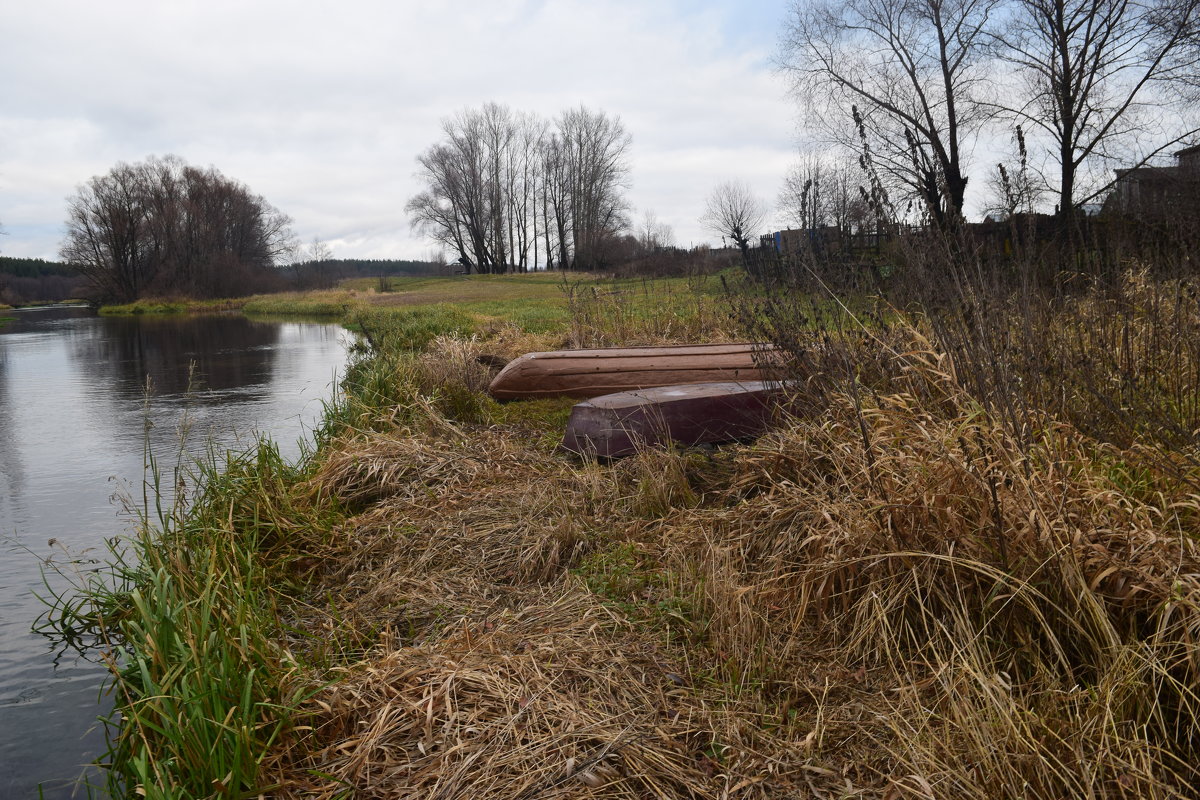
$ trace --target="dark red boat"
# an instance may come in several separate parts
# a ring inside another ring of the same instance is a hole
[[[562,448],[578,454],[603,458],[614,458],[629,455],[644,447],[672,443],[686,446],[754,438],[766,430],[783,394],[782,384],[775,381],[726,381],[660,387],[609,394],[576,404],[569,418]]]
[[[780,352],[770,344],[735,343],[716,344],[610,348],[527,353],[509,363],[492,381],[488,391],[498,400],[534,399],[543,397],[566,396],[584,399],[613,393],[659,386],[727,381],[758,381],[774,378],[773,369],[780,361]]]

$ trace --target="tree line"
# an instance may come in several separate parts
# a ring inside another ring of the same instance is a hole
[[[11,305],[21,305],[39,302],[56,302],[81,296],[82,280],[75,269],[66,264],[41,259],[0,256],[0,303]]]
[[[223,175],[215,167],[197,168],[172,155],[133,164],[119,163],[106,174],[92,178],[68,200],[67,231],[59,255],[90,282],[101,301],[128,302],[147,295],[227,296],[275,288],[278,278],[275,268],[296,248],[288,217],[241,183]]]
[[[77,270],[65,263],[50,261],[39,258],[27,258],[7,256],[0,256],[0,275],[4,275],[25,278],[36,278],[52,276],[65,277],[77,277]]]
[[[790,174],[784,200],[800,223],[835,216],[843,220],[866,212],[853,204],[870,193],[850,191],[844,175],[866,157],[880,174],[883,189],[916,203],[920,212],[942,227],[963,219],[970,159],[985,135],[995,135],[997,124],[1013,134],[1009,168],[999,164],[992,179],[992,205],[1028,212],[1044,202],[1065,220],[1102,198],[1116,182],[1115,168],[1138,168],[1194,140],[1200,131],[1197,103],[1200,84],[1200,0],[797,0],[785,24],[778,60],[801,104],[811,133],[827,144],[841,144],[849,159],[802,163]]]
[[[310,257],[304,260],[296,260],[283,271],[288,280],[298,289],[319,289],[332,288],[342,281],[350,279],[432,276],[444,274],[449,271],[446,265],[428,261],[385,259],[342,259]]]
[[[631,138],[618,117],[582,107],[565,111],[550,120],[489,102],[479,108],[467,109],[442,121],[442,139],[416,157],[423,189],[405,205],[413,226],[449,251],[465,271],[489,272],[526,271],[533,268],[594,269],[610,265],[617,257],[620,235],[629,225],[625,194],[629,173],[628,154]]]

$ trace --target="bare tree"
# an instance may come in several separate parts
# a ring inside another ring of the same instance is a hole
[[[414,226],[436,241],[458,253],[460,261],[468,271],[493,272],[499,269],[495,251],[496,213],[493,205],[497,192],[492,184],[494,159],[488,156],[488,117],[502,113],[485,107],[480,110],[467,110],[443,121],[444,140],[418,156],[419,176],[428,187],[409,201],[406,207]]]
[[[628,152],[631,140],[619,117],[606,115],[603,111],[594,111],[582,107],[562,113],[556,121],[560,158],[564,160],[567,195],[562,200],[570,219],[572,247],[570,266],[583,269],[593,269],[607,265],[607,244],[627,226],[627,205],[624,194],[629,173]]]
[[[659,249],[675,247],[674,231],[670,225],[660,221],[652,210],[645,210],[638,235],[639,245],[644,252],[653,252]]]
[[[548,123],[534,114],[516,113],[514,134],[508,156],[507,179],[507,216],[510,243],[508,249],[512,256],[513,268],[524,273],[539,263],[540,250],[538,236],[539,217],[538,210],[542,168],[541,157],[542,143],[547,135]]]
[[[920,199],[933,217],[942,223],[961,217],[967,180],[964,156],[988,116],[977,100],[977,91],[985,76],[986,38],[998,0],[796,0],[782,41],[781,66],[793,78],[795,90],[815,121],[842,143],[855,148],[857,132],[847,125],[851,106],[860,109],[861,126],[869,133],[877,163]]]
[[[996,101],[998,111],[1048,140],[1052,159],[1057,166],[1058,212],[1065,217],[1107,191],[1115,180],[1109,166],[1138,167],[1199,131],[1194,105],[1184,102],[1183,86],[1198,64],[1196,26],[1200,19],[1200,0],[1014,0],[1011,25],[995,37],[1000,56],[1026,83],[1019,101]]]
[[[552,131],[542,143],[542,194],[545,242],[549,265],[557,264],[560,269],[570,268],[573,260],[573,248],[570,199],[572,195],[571,167],[566,149],[557,133]]]
[[[720,184],[714,188],[707,199],[705,211],[700,220],[701,224],[714,233],[730,239],[745,254],[749,247],[751,238],[759,233],[765,223],[767,211],[765,204],[746,183],[734,180]]]
[[[145,286],[153,282],[157,265],[148,257],[147,234],[142,205],[143,192],[137,169],[124,163],[116,165],[106,176],[95,177],[68,200],[67,236],[60,250],[60,258],[77,268],[80,274],[107,297],[122,302],[140,298]]]
[[[606,243],[626,226],[624,188],[628,173],[627,154],[630,138],[618,118],[581,108],[563,113],[551,124],[531,114],[521,114],[490,102],[479,109],[464,111],[443,123],[444,139],[417,158],[426,188],[407,202],[406,209],[414,226],[438,243],[458,253],[461,264],[482,272],[523,271],[537,265],[541,257],[562,267],[594,268],[606,262]]]
[[[470,271],[493,272],[527,269],[534,240],[536,200],[539,178],[539,144],[545,132],[545,123],[531,115],[516,113],[505,106],[489,103],[477,109],[468,109],[442,122],[445,138],[418,157],[419,176],[427,187],[405,205],[413,225],[435,241],[458,254],[459,261]]]
[[[308,247],[307,260],[315,262],[324,262],[333,259],[333,252],[330,245],[318,237],[314,237]]]
[[[336,272],[321,265],[333,259],[332,247],[318,237],[314,237],[308,245],[297,246],[290,260],[290,268],[298,287],[305,289],[332,288],[337,282]]]
[[[184,293],[200,297],[250,292],[272,279],[274,266],[295,246],[289,218],[243,185],[210,168],[195,168],[170,155],[132,165],[120,163],[104,176],[94,177],[68,200],[67,233],[60,250],[61,257],[79,271],[106,299],[126,302],[150,294]]]
[[[802,156],[788,168],[778,200],[778,206],[788,224],[806,230],[829,226],[836,227],[842,234],[849,234],[871,216],[858,186],[864,182],[861,167],[847,159],[812,153]]]

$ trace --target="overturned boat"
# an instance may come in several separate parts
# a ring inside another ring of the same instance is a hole
[[[775,381],[725,381],[660,387],[609,394],[575,404],[568,422],[562,449],[585,456],[607,459],[633,454],[643,447],[670,444],[686,446],[749,439],[762,435],[783,398],[783,385]]]
[[[584,399],[615,393],[660,386],[735,381],[759,381],[773,379],[782,360],[780,351],[770,344],[752,343],[715,344],[609,348],[528,353],[510,362],[491,382],[489,393],[498,400],[536,399],[545,397],[566,396]]]

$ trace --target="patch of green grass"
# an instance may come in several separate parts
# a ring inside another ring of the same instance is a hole
[[[10,316],[0,316],[0,328],[1,328],[14,321],[17,318]]]
[[[107,722],[106,790],[111,797],[195,798],[252,796],[270,788],[259,784],[258,770],[267,753],[293,724],[292,714],[303,698],[289,682],[294,663],[278,637],[281,626],[277,611],[287,563],[307,546],[316,547],[333,524],[329,511],[295,503],[288,490],[303,478],[299,469],[284,462],[273,445],[264,441],[253,450],[202,466],[198,480],[202,488],[191,508],[162,509],[153,491],[132,539],[114,544],[107,571],[84,572],[74,594],[57,597],[44,626],[74,641],[93,637],[111,671],[110,688],[116,707]]]
[[[681,634],[689,640],[694,640],[703,633],[704,622],[696,618],[699,610],[691,600],[676,593],[675,589],[680,584],[661,564],[653,562],[635,542],[618,542],[605,549],[597,550],[583,557],[572,572],[582,580],[589,590],[603,597],[631,620],[650,625],[672,634]]]
[[[553,438],[555,446],[560,440],[573,406],[578,402],[576,398],[561,397],[503,403],[495,402],[489,409],[488,420],[494,424],[509,425]]]
[[[180,314],[185,313],[189,310],[186,302],[182,301],[150,300],[139,300],[132,303],[101,306],[98,313],[103,316],[128,316],[148,314]]]
[[[663,582],[643,562],[642,553],[633,542],[620,542],[606,549],[596,551],[584,557],[574,571],[591,591],[619,603],[628,603],[631,599],[643,594],[653,586]]]
[[[128,304],[109,305],[101,306],[98,314],[110,316],[123,316],[152,314],[213,313],[240,309],[246,302],[245,298],[180,299],[176,298],[144,298]]]
[[[532,333],[546,333],[566,329],[570,320],[570,314],[564,301],[560,298],[514,299],[464,303],[459,307],[471,313],[512,323],[523,330]]]
[[[444,335],[470,336],[477,331],[478,319],[465,311],[447,304],[435,304],[406,307],[360,309],[347,318],[347,326],[361,333],[377,352],[396,352],[420,350],[436,337]]]
[[[345,316],[357,305],[354,298],[349,292],[318,292],[316,293],[290,293],[258,296],[248,299],[242,307],[243,313],[255,315],[298,316],[324,318]]]

